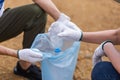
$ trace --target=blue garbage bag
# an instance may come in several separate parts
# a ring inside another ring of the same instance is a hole
[[[30,47],[32,48],[36,48],[44,52],[43,55],[43,60],[41,62],[42,78],[42,80],[73,80],[73,77],[77,61],[77,59],[80,47],[80,42],[76,42],[62,41],[65,43],[62,43],[63,44],[62,49],[62,51],[57,54],[53,54],[55,53],[54,50],[54,49],[50,40],[48,36],[49,35],[43,34],[38,34],[33,42],[32,46]],[[67,46],[67,47],[64,46],[68,45]],[[58,43],[60,44],[62,44],[60,43]]]

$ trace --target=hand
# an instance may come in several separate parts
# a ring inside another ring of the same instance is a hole
[[[100,59],[104,56],[107,56],[105,52],[104,51],[104,45],[109,42],[112,43],[112,41],[108,40],[104,41],[104,42],[100,44],[101,45],[97,47],[94,53],[92,59],[93,65],[94,67],[97,63],[102,61],[102,59]]]
[[[19,50],[17,54],[18,54],[18,58],[21,60],[27,61],[32,63],[39,62],[42,60],[42,56],[43,56],[38,49],[21,49],[23,50]]]
[[[52,23],[52,24],[49,29],[48,32],[49,35],[55,35],[53,34],[57,35],[62,38],[66,40],[70,40],[79,41],[81,39],[82,35],[82,31],[73,29],[68,27],[62,23],[60,22],[56,22]],[[74,26],[73,25],[73,27],[74,27]],[[76,27],[76,26],[75,25],[75,27]]]
[[[69,40],[80,41],[82,38],[82,31],[76,26],[78,25],[75,25],[72,21],[71,23],[70,18],[63,14],[61,14],[60,18],[55,22],[51,24],[51,25],[48,31],[49,34],[57,34],[58,36],[63,38],[64,39]]]
[[[57,21],[52,23],[49,28],[48,31],[50,34],[57,34],[63,31],[64,28],[65,30],[67,26],[62,23],[64,23],[71,20],[70,19],[70,18],[66,15],[62,13],[61,14]]]
[[[58,20],[57,21],[62,23],[68,27],[77,31],[81,31],[80,30],[77,25],[70,21],[70,17],[69,17],[66,15],[62,13],[61,14]]]
[[[69,28],[65,28],[67,29],[63,29],[65,30],[57,35],[60,37],[61,37],[66,40],[70,40],[77,41],[81,41],[83,35],[82,31],[78,30],[76,30]]]
[[[97,47],[94,53],[92,59],[93,65],[94,67],[97,63],[102,61],[102,56],[105,56],[105,53],[102,48],[104,44],[103,45],[104,41],[100,46]]]

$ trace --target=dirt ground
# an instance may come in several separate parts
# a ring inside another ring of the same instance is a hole
[[[69,16],[71,17],[72,21],[78,25],[81,29],[81,30],[90,32],[91,31],[96,31],[103,30],[114,29],[119,28],[120,24],[120,5],[119,0],[82,0],[53,0],[53,1],[60,10],[60,11],[65,13]],[[74,76],[74,80],[91,80],[90,78],[92,67],[92,63],[91,58],[93,53],[95,49],[98,45],[97,44],[93,44],[81,42],[81,47],[80,51],[77,65]],[[0,80],[28,80],[22,77],[17,76],[13,74],[13,69],[16,64],[17,60],[16,58],[5,56],[0,56]],[[22,44],[21,46],[22,40],[22,34],[10,40],[0,43],[1,45],[12,48],[17,49],[18,49],[22,48]],[[5,8],[9,7],[13,8],[14,7],[23,5],[27,4],[32,3],[32,0],[6,0]],[[49,16],[48,15],[48,19],[46,27],[46,32],[49,26],[54,20]],[[119,46],[115,46],[118,48],[119,48]],[[103,59],[106,60],[107,60],[107,58]],[[119,2],[116,2],[117,1]]]

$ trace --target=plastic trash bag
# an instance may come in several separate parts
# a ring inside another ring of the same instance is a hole
[[[43,55],[43,60],[41,62],[42,78],[42,80],[73,80],[73,77],[77,61],[77,59],[79,51],[80,46],[80,42],[75,42],[63,41],[63,46],[60,47],[62,47],[61,50],[62,48],[61,52],[60,52],[56,54],[55,55],[54,46],[53,48],[52,44],[50,40],[50,37],[46,34],[38,34],[35,39],[31,47],[32,48],[36,48],[44,52]],[[61,44],[60,42],[59,44]]]

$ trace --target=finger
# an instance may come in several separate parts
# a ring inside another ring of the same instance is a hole
[[[69,35],[70,34],[66,31],[62,32],[57,35],[60,37],[65,37]]]
[[[31,57],[35,58],[33,57],[40,58],[43,56],[42,52],[38,51],[40,52],[36,51],[38,52],[32,51],[31,53]]]

